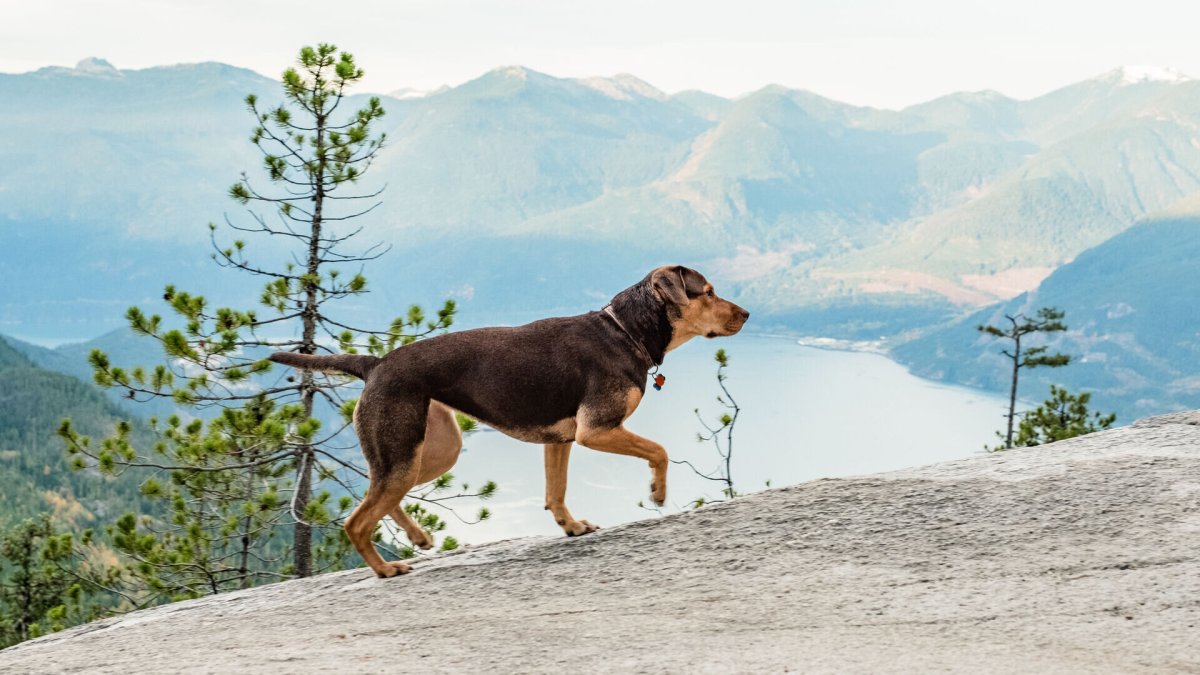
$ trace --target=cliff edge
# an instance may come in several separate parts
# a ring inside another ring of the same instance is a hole
[[[407,576],[382,581],[361,568],[155,608],[70,629],[0,651],[0,672],[314,672],[318,671],[667,672],[968,672],[1200,672],[1200,411],[1146,419],[1127,427],[1049,445],[879,475],[821,480],[769,491],[684,514],[613,527],[582,538],[531,538],[494,543],[420,561]]]

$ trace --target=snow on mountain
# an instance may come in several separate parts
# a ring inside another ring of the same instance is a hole
[[[1152,66],[1131,66],[1127,65],[1112,71],[1111,76],[1124,84],[1133,84],[1145,82],[1166,82],[1175,83],[1188,81],[1192,78],[1172,68]]]
[[[60,66],[47,66],[39,69],[34,73],[41,76],[86,76],[110,78],[121,78],[125,75],[105,59],[94,57],[88,57],[79,61],[73,68]]]
[[[632,75],[623,73],[610,78],[600,77],[594,77],[579,79],[578,82],[617,100],[631,100],[638,97],[663,101],[668,98],[666,94],[652,85]]]
[[[387,96],[397,99],[406,100],[427,98],[450,90],[449,85],[443,85],[440,87],[433,89],[401,88],[388,93]]]
[[[119,75],[119,72],[111,63],[104,59],[96,57],[89,57],[81,60],[75,65],[75,70],[92,74]]]
[[[491,75],[520,80],[527,80],[531,71],[523,66],[515,65],[503,66],[492,69],[487,75]]]

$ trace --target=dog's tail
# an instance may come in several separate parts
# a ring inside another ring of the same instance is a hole
[[[276,352],[267,357],[272,361],[296,368],[326,372],[338,372],[352,375],[365,380],[371,371],[382,359],[371,355],[338,354],[334,355],[311,355],[292,352]]]

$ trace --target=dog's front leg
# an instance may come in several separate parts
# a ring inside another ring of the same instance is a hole
[[[652,474],[652,481],[650,487],[650,498],[658,506],[664,506],[666,497],[668,456],[666,451],[661,445],[633,433],[621,426],[613,428],[601,429],[586,427],[577,431],[576,441],[582,445],[595,450],[617,454],[639,457],[648,461]]]
[[[561,526],[568,536],[576,536],[593,532],[600,528],[586,520],[575,520],[565,506],[565,495],[567,484],[569,459],[571,447],[571,442],[561,444],[545,444],[546,501],[545,508],[551,511],[557,523]]]

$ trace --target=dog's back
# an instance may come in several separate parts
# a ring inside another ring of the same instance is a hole
[[[619,337],[598,311],[582,315],[541,320],[523,326],[482,328],[448,334],[414,343],[391,352],[370,370],[368,386],[385,391],[415,391],[500,429],[548,426],[574,416],[584,400],[632,388],[645,388],[645,374],[620,349]]]

